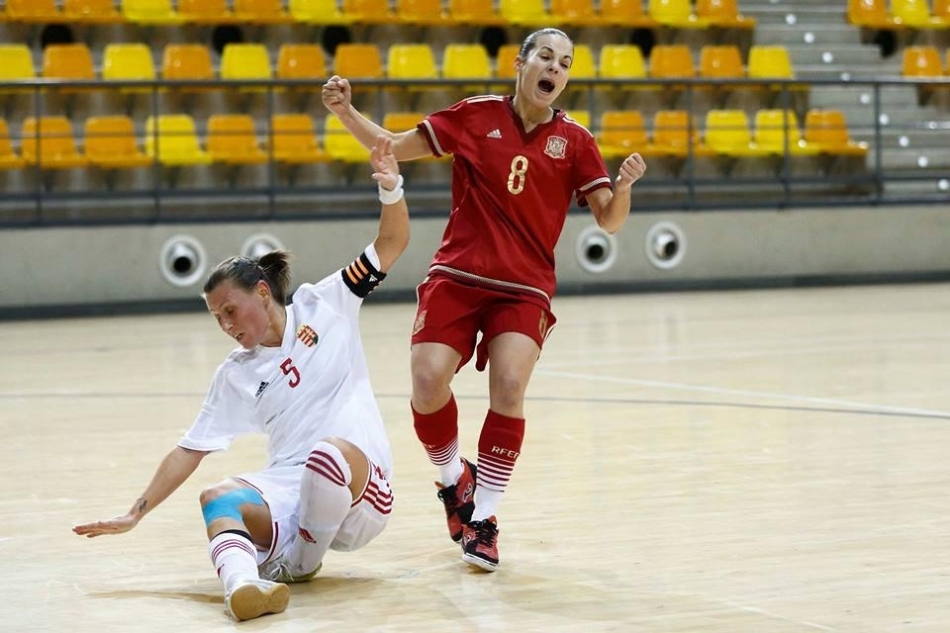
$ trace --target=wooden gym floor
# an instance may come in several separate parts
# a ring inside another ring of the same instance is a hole
[[[320,577],[293,589],[286,613],[236,625],[224,616],[220,586],[209,562],[197,496],[203,485],[264,465],[263,438],[242,438],[228,452],[209,457],[181,489],[128,534],[89,540],[73,535],[71,525],[125,512],[198,411],[214,369],[231,346],[207,314],[0,323],[0,453],[5,477],[0,492],[0,592],[7,606],[0,631],[104,632],[315,631],[579,631],[732,633],[950,631],[950,285],[917,285],[559,298],[554,305],[559,319],[529,387],[527,433],[523,453],[499,513],[501,569],[493,575],[478,573],[459,562],[459,549],[449,541],[432,481],[435,474],[414,436],[409,412],[408,339],[414,306],[367,301],[361,323],[375,385],[394,448],[396,505],[389,528],[359,553],[330,553]],[[486,377],[467,367],[456,379],[464,454],[473,456],[486,401]]]

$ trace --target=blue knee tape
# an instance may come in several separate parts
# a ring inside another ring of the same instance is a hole
[[[205,523],[209,525],[214,521],[221,518],[229,518],[239,521],[244,521],[238,506],[247,503],[251,503],[255,505],[264,505],[263,497],[256,490],[248,488],[241,488],[232,490],[212,500],[202,507],[202,511]]]

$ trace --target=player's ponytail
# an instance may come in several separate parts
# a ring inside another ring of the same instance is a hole
[[[281,306],[286,305],[286,301],[290,282],[290,253],[278,250],[266,254],[259,258],[254,258],[243,256],[233,256],[219,263],[211,273],[203,288],[203,296],[212,291],[225,281],[229,281],[237,287],[249,292],[262,280],[266,282],[275,301]]]
[[[261,257],[258,262],[264,273],[265,279],[270,287],[275,300],[281,305],[285,305],[291,277],[289,263],[290,255],[287,251],[278,250],[266,254]]]

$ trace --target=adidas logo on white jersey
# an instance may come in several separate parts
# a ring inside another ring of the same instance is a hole
[[[496,128],[487,134],[486,138],[501,139],[502,135],[499,129]]]

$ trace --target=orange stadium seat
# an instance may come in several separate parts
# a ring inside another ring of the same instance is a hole
[[[0,169],[18,169],[23,167],[27,163],[24,159],[16,153],[11,142],[8,125],[5,119],[0,118]]]
[[[208,164],[212,162],[210,155],[201,148],[193,119],[189,115],[179,114],[168,114],[170,115],[149,116],[146,122],[146,153],[149,157],[169,166],[180,166]]]
[[[597,10],[595,9],[593,0],[550,0],[550,12],[558,24],[569,24],[573,26],[595,26],[604,25],[605,22]]]
[[[105,169],[122,169],[143,167],[152,164],[152,160],[138,148],[133,122],[128,116],[94,116],[86,120],[84,133],[85,141],[85,154],[90,164]]]
[[[890,15],[887,4],[887,0],[848,0],[846,16],[847,22],[853,25],[873,29],[890,29],[898,26]]]
[[[65,19],[72,22],[96,24],[113,24],[123,22],[125,18],[116,8],[113,0],[64,0],[63,13]]]
[[[419,123],[425,119],[425,113],[419,112],[388,112],[384,117],[382,127],[390,132],[399,133],[415,129]]]
[[[698,127],[692,122],[689,112],[685,110],[659,110],[654,114],[653,139],[651,150],[651,154],[682,158],[686,158],[691,152],[695,155],[703,155],[708,153],[699,145],[699,134]]]
[[[231,164],[260,164],[268,161],[268,155],[261,149],[254,125],[254,120],[250,115],[234,114],[219,114],[211,116],[208,120],[207,141],[207,150],[213,161]]]
[[[902,76],[910,78],[939,78],[944,74],[940,54],[936,47],[932,45],[907,46],[902,53]]]
[[[395,23],[399,21],[395,13],[390,7],[389,0],[342,0],[343,6],[343,13],[356,23],[369,24],[384,24]]]
[[[96,77],[91,52],[85,44],[79,43],[75,44],[50,44],[44,49],[43,56],[42,76],[47,79],[57,79],[67,81],[93,81]],[[70,88],[63,88],[62,92],[70,92],[84,89]]]
[[[697,18],[708,25],[726,28],[743,29],[754,29],[757,23],[755,19],[743,15],[739,12],[736,0],[696,0],[695,11]]]
[[[950,25],[950,0],[934,0],[933,3],[932,16],[941,20]]]
[[[255,24],[283,24],[292,22],[294,18],[285,10],[283,0],[233,0],[233,13],[240,22]]]
[[[375,44],[361,43],[338,44],[334,57],[334,73],[349,80],[370,79],[381,79],[384,75],[381,51]]]
[[[709,80],[713,83],[701,86],[702,89],[711,91],[718,96],[725,95],[742,86],[723,83],[719,80],[727,80],[742,79],[746,76],[740,51],[737,45],[705,45],[700,50],[700,56],[698,68],[698,78]]]
[[[764,109],[756,112],[753,128],[753,142],[759,148],[772,154],[783,155],[787,153],[794,156],[809,156],[819,154],[819,148],[807,143],[803,138],[796,113],[792,110],[774,109]]]
[[[331,158],[321,147],[314,126],[312,118],[306,114],[275,114],[271,120],[271,149],[274,160],[289,164],[300,164],[326,162]]]
[[[276,76],[280,80],[309,80],[314,83],[307,88],[318,90],[327,76],[327,64],[323,49],[319,44],[284,44],[279,48]]]
[[[293,20],[300,23],[309,24],[332,25],[344,25],[352,22],[352,18],[340,9],[336,0],[289,0],[289,13]]]
[[[634,152],[640,152],[645,154],[649,143],[645,122],[642,113],[637,110],[607,110],[602,113],[600,129],[597,140],[603,158],[612,158],[625,157]]]
[[[633,28],[655,28],[661,26],[658,22],[644,12],[642,0],[600,0],[600,16],[605,25]]]
[[[868,144],[861,142],[856,142],[851,139],[846,118],[842,111],[833,109],[811,109],[806,114],[804,129],[804,138],[806,142],[818,148],[824,153],[847,156],[865,156],[868,152]]]
[[[504,19],[496,11],[492,0],[449,0],[449,14],[454,21],[460,24],[467,24],[481,26],[499,26],[504,24]]]
[[[441,0],[396,0],[396,16],[399,22],[407,24],[414,24],[424,26],[452,26],[457,24],[456,20],[443,8]]]
[[[176,24],[181,23],[181,17],[173,7],[171,0],[121,0],[122,12],[127,22],[149,25]]]
[[[6,0],[6,17],[8,21],[30,23],[38,23],[61,22],[64,14],[58,9],[54,0]]]
[[[178,14],[183,21],[196,24],[222,24],[233,23],[238,21],[225,0],[178,0]]]
[[[516,76],[516,72],[514,64],[520,50],[520,44],[504,44],[498,48],[496,59],[496,67],[495,74],[498,79],[513,80]]]
[[[87,159],[79,153],[71,122],[65,116],[46,116],[37,118],[31,116],[24,120],[21,133],[21,149],[23,157],[29,165],[39,165],[44,169],[67,169],[86,166]]]
[[[164,49],[161,68],[163,79],[177,81],[211,81],[215,79],[215,74],[210,51],[206,46],[199,44],[167,44]],[[199,92],[214,90],[214,87],[203,87],[181,86],[178,90]]]

